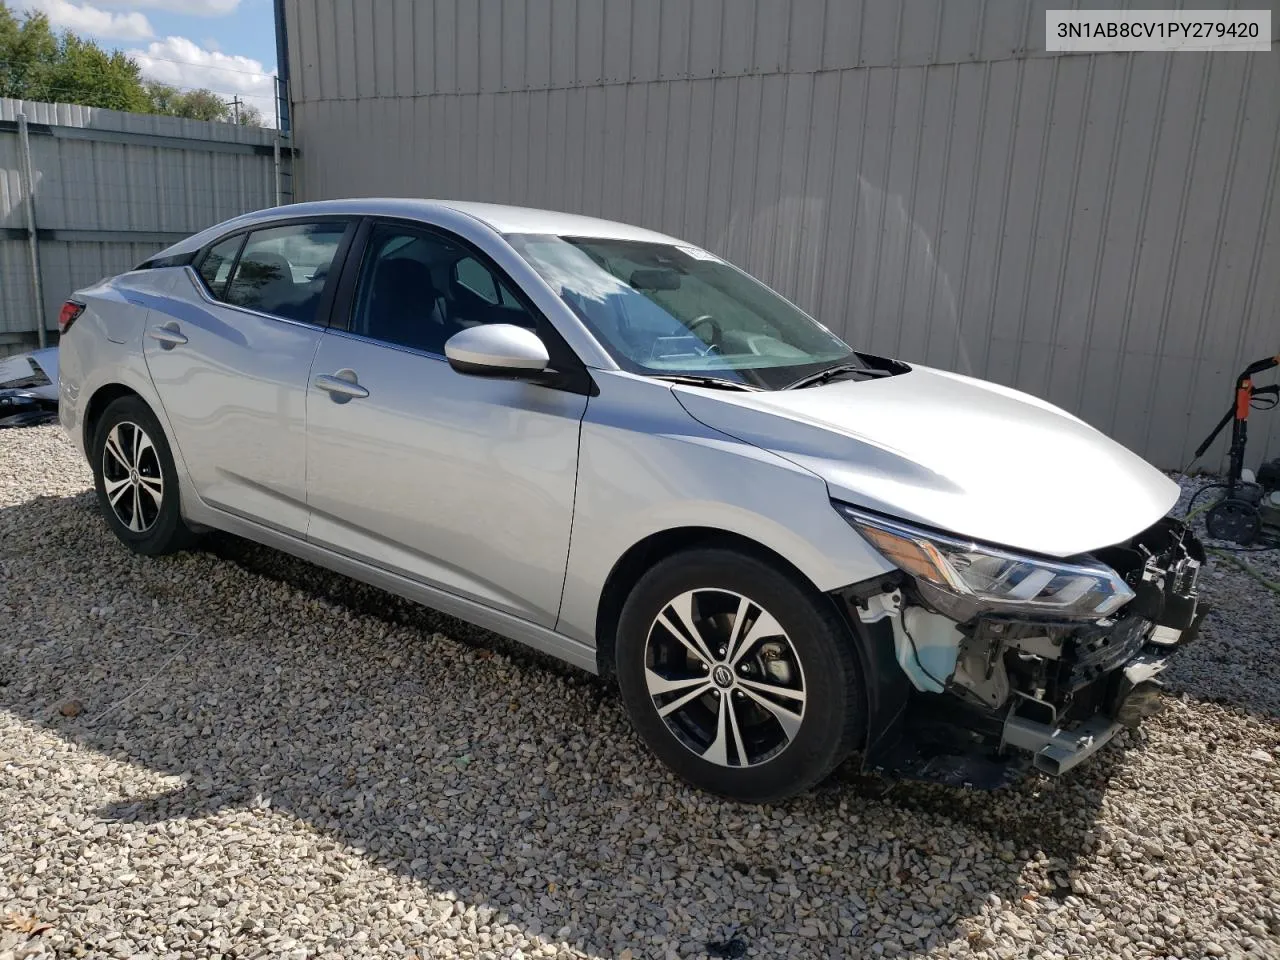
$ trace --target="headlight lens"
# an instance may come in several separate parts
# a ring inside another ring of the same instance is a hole
[[[1045,616],[1102,618],[1116,611],[1136,595],[1114,570],[1102,564],[1070,564],[1026,556],[922,530],[836,502],[836,509],[890,561],[925,585],[968,602],[965,606],[973,613],[989,609],[1029,612]]]

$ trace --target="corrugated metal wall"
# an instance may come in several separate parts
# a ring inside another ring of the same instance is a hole
[[[60,304],[74,289],[131,268],[156,251],[207,226],[243,212],[275,204],[273,130],[126,113],[70,105],[33,103],[0,98],[0,354],[32,347],[41,310],[47,327],[55,330]],[[20,153],[15,120],[20,111],[27,115],[35,180],[36,218],[43,275],[43,302],[39,311],[33,302],[25,215],[20,188]]]
[[[1013,0],[399,0],[286,0],[296,139],[302,153],[299,196],[416,195],[516,202],[627,220],[697,241],[760,276],[860,347],[986,377],[1036,393],[1067,408],[1164,466],[1179,465],[1229,404],[1233,375],[1250,360],[1280,351],[1280,58],[1276,53],[1055,55],[1044,53],[1044,4]],[[1252,458],[1280,453],[1280,415],[1255,428]]]

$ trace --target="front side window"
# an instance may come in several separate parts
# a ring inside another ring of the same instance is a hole
[[[373,229],[361,268],[352,319],[351,331],[368,338],[443,356],[445,343],[455,332],[483,323],[511,323],[535,330],[536,320],[510,293],[496,274],[460,243],[436,232],[383,223]]]
[[[815,320],[747,274],[698,248],[657,242],[544,235],[510,235],[505,237],[561,297],[624,369],[643,374],[711,377],[774,390],[834,364],[855,358],[850,347]]]
[[[305,323],[318,323],[318,310],[329,272],[347,227],[344,221],[326,221],[264,228],[223,241],[211,248],[199,270],[214,296],[230,304]]]
[[[491,304],[496,304],[502,302],[497,283],[491,272],[473,257],[466,257],[458,262],[453,270],[456,282]]]

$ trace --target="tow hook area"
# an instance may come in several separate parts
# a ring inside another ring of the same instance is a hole
[[[1121,724],[1104,715],[1096,715],[1071,731],[1059,730],[1055,725],[1042,723],[1021,717],[1012,711],[1004,725],[1002,746],[1011,746],[1031,752],[1035,768],[1054,777],[1064,773],[1090,757],[1117,735],[1124,728]]]
[[[1056,709],[1045,702],[1022,697],[1012,705],[1004,724],[1001,747],[1015,747],[1032,753],[1034,768],[1057,777],[1089,758],[1125,728],[1136,728],[1145,717],[1152,715],[1161,709],[1160,692],[1162,685],[1155,677],[1166,667],[1165,657],[1141,654],[1128,661],[1116,679],[1109,708],[1068,730],[1061,728]]]

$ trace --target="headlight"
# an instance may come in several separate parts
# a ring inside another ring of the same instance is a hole
[[[914,528],[904,523],[869,514],[837,502],[835,508],[892,563],[917,579],[929,599],[959,599],[961,604],[947,604],[949,616],[961,611],[969,615],[956,617],[962,621],[984,610],[1017,611],[1047,616],[1101,618],[1113,613],[1136,595],[1114,570],[1100,563],[1072,564],[1031,557]]]

